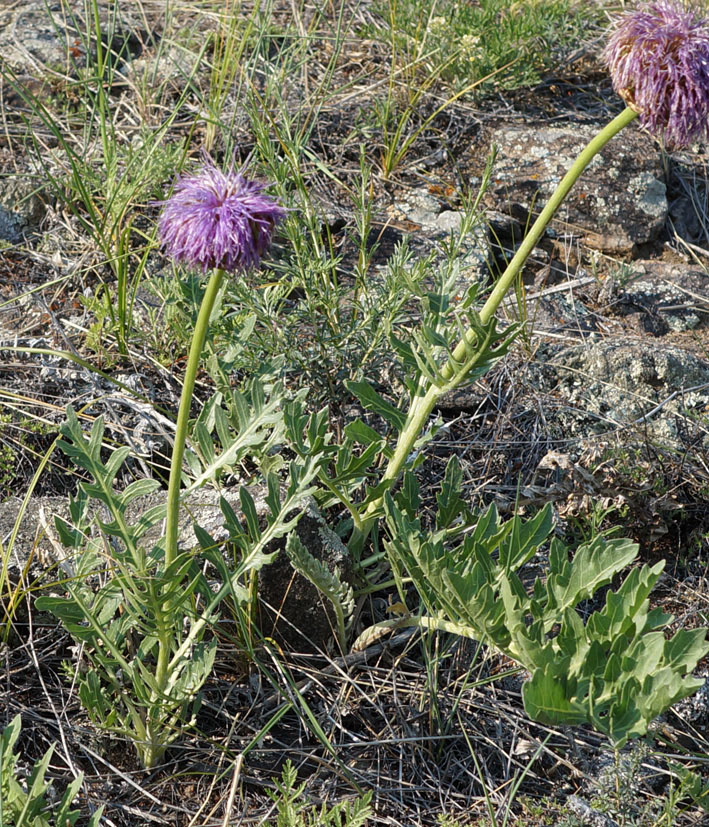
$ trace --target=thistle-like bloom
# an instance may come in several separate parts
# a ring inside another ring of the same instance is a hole
[[[641,124],[657,137],[663,137],[674,147],[682,147],[709,135],[709,20],[701,16],[698,11],[680,0],[659,0],[621,17],[613,31],[604,53],[612,77],[614,89],[639,116]]]
[[[265,185],[246,179],[232,168],[226,172],[220,171],[206,155],[203,168],[195,175],[178,179],[171,197],[166,201],[159,222],[159,230],[163,248],[171,258],[204,271],[215,268],[234,273],[256,266],[269,248],[274,227],[288,212],[273,199],[264,193]]]

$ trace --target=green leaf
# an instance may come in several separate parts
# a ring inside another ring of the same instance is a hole
[[[345,427],[344,432],[346,437],[365,446],[375,445],[381,447],[385,442],[384,438],[374,429],[365,423],[360,418],[349,423]]]
[[[695,668],[697,664],[709,651],[709,644],[707,640],[707,630],[702,628],[688,630],[684,629],[678,630],[671,640],[666,641],[663,660],[674,672],[685,673]]]
[[[258,538],[260,534],[259,520],[257,511],[254,500],[246,487],[242,486],[240,489],[240,499],[242,511],[244,516],[249,534],[252,540]]]
[[[257,380],[248,387],[248,397],[234,389],[229,400],[229,420],[231,428],[227,428],[225,415],[213,411],[213,419],[221,444],[219,452],[207,428],[207,422],[200,420],[196,426],[194,435],[200,448],[202,466],[192,481],[181,493],[182,500],[207,482],[218,478],[222,471],[233,468],[243,458],[260,453],[266,455],[285,439],[286,428],[282,406],[283,391],[280,387],[274,388],[269,399],[265,400],[263,390]],[[191,469],[195,467],[192,460]]]
[[[399,490],[396,494],[395,501],[398,509],[400,509],[410,518],[415,518],[419,510],[420,504],[420,497],[418,480],[414,474],[409,471],[405,471],[403,475],[402,482]]]
[[[372,444],[358,455],[353,455],[344,445],[337,458],[336,473],[330,480],[332,484],[345,483],[352,483],[359,484],[367,475],[370,468],[379,458],[381,454],[379,446]]]
[[[267,491],[265,501],[270,510],[271,514],[278,514],[281,508],[281,484],[280,479],[277,474],[273,473],[266,474]]]
[[[709,813],[709,783],[705,783],[701,775],[691,769],[680,764],[670,763],[669,766],[670,770],[675,773],[680,781],[679,795],[685,794],[689,796],[693,802],[706,812]]]
[[[206,466],[215,465],[216,455],[215,447],[209,432],[203,423],[197,422],[192,433],[192,437],[199,447],[201,461]]]
[[[139,479],[129,484],[120,494],[121,505],[126,506],[136,499],[141,497],[150,495],[161,487],[161,483],[155,479]]]
[[[51,745],[42,758],[35,763],[25,786],[21,785],[14,776],[18,757],[14,754],[14,747],[20,734],[21,726],[21,719],[18,714],[0,734],[0,825],[14,825],[18,827],[50,827],[54,825],[73,827],[80,817],[81,813],[70,809],[71,803],[76,796],[83,782],[83,775],[79,774],[66,788],[58,804],[50,804],[47,800],[51,785],[46,776],[54,750],[54,745]],[[90,827],[98,827],[98,821],[103,809],[102,807],[89,822]]]
[[[630,572],[617,592],[609,591],[606,596],[606,601],[603,610],[592,613],[588,623],[589,632],[596,638],[610,640],[634,628],[640,631],[648,628],[648,604],[647,599],[664,566],[664,562],[660,562],[651,568],[645,565]],[[663,626],[672,619],[663,615],[656,620]]]
[[[352,394],[358,398],[361,403],[366,409],[374,411],[392,426],[396,431],[400,432],[404,429],[406,422],[406,414],[385,400],[365,381],[358,381],[347,380],[345,384],[347,388]]]
[[[644,718],[631,700],[633,692],[630,682],[626,681],[622,686],[627,689],[628,698],[624,698],[621,691],[621,700],[611,704],[606,720],[601,720],[594,718],[593,723],[599,731],[604,732],[609,736],[616,749],[621,749],[628,739],[634,737],[641,737],[647,733],[649,720]]]
[[[592,596],[597,589],[609,583],[615,575],[635,559],[638,551],[638,545],[626,539],[607,540],[599,536],[578,548],[572,563],[561,555],[553,561],[561,569],[551,573],[547,581],[547,592],[549,599],[549,605],[554,608],[549,614],[546,625],[548,630],[557,622],[556,618],[567,609]]]
[[[541,723],[555,726],[566,725],[579,725],[587,722],[588,716],[584,710],[576,708],[566,694],[566,687],[564,679],[556,674],[552,666],[548,666],[543,669],[536,670],[531,679],[522,686],[522,694],[525,711],[529,717]]]
[[[551,503],[547,503],[534,517],[526,521],[522,520],[515,515],[510,520],[510,530],[500,543],[499,554],[500,565],[504,571],[509,572],[514,571],[523,565],[537,553],[539,546],[547,540],[553,528],[553,515]]]
[[[705,629],[682,631],[666,641],[664,630],[671,617],[649,607],[648,596],[664,564],[633,569],[616,591],[608,591],[603,609],[592,613],[586,624],[576,606],[607,584],[637,556],[637,545],[628,540],[606,540],[599,536],[579,548],[573,556],[556,537],[549,543],[549,574],[535,580],[531,596],[514,570],[524,564],[549,537],[553,524],[548,506],[526,522],[517,517],[502,523],[493,506],[478,517],[475,526],[466,527],[462,543],[450,543],[452,533],[440,527],[455,514],[456,465],[454,460],[438,500],[443,515],[435,533],[423,531],[417,508],[407,508],[407,497],[384,495],[387,535],[385,546],[398,582],[408,573],[429,613],[420,623],[427,628],[443,628],[450,621],[467,636],[487,642],[518,661],[533,674],[522,690],[526,712],[541,723],[571,725],[590,723],[617,745],[645,733],[650,722],[669,706],[695,691],[703,683],[688,674],[709,651]]]
[[[436,518],[436,525],[439,530],[449,527],[455,519],[467,510],[467,505],[460,495],[462,488],[463,475],[458,457],[454,454],[448,461],[440,491],[436,496],[438,511]]]
[[[201,642],[193,647],[190,657],[180,661],[178,666],[174,666],[168,680],[165,698],[168,701],[179,701],[183,703],[191,700],[204,684],[211,673],[217,649],[217,640],[212,640],[207,643]]]

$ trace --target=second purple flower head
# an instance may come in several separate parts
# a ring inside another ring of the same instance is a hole
[[[159,220],[159,229],[162,245],[167,255],[179,262],[204,271],[216,268],[233,273],[256,267],[270,246],[272,233],[276,225],[289,212],[264,192],[265,185],[247,179],[232,169],[222,172],[206,155],[202,169],[193,176],[178,179],[172,195],[164,204],[164,208]]]
[[[655,136],[665,138],[674,147],[683,147],[709,135],[709,20],[700,14],[698,6],[679,0],[657,0],[622,17],[611,34],[604,56],[611,74],[615,91],[639,114],[640,122]]]

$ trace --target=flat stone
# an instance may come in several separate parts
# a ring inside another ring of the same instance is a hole
[[[73,572],[72,556],[73,552],[62,545],[55,527],[55,517],[70,521],[68,497],[31,497],[19,526],[19,530],[11,551],[9,560],[12,567],[22,570],[30,559],[39,565],[39,572],[48,565],[57,564],[69,575]],[[213,489],[202,488],[189,496],[180,511],[179,524],[179,541],[182,547],[197,548],[198,542],[193,529],[195,520],[217,540],[226,539],[222,525],[223,517],[219,504],[220,493]],[[5,544],[13,531],[22,503],[21,498],[12,498],[0,504],[0,530]],[[136,522],[143,513],[152,508],[166,505],[166,491],[160,490],[134,501],[127,510],[128,523]],[[163,521],[159,521],[144,534],[142,542],[146,548],[152,548],[164,535]],[[235,510],[239,508],[238,491],[231,490],[222,493]],[[106,518],[97,505],[96,513]],[[255,496],[257,504],[264,501]]]
[[[628,254],[638,245],[655,240],[667,219],[668,205],[660,156],[651,137],[631,126],[614,139],[593,159],[559,209],[555,219],[579,234],[588,246],[610,253]],[[599,131],[597,126],[579,125],[560,128],[529,125],[504,127],[493,134],[492,139],[499,149],[486,198],[487,205],[526,225],[530,211],[538,214],[580,152]]]

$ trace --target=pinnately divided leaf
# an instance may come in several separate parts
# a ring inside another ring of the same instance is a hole
[[[595,537],[572,553],[556,538],[550,539],[553,523],[549,506],[527,521],[515,516],[503,523],[492,506],[461,537],[442,530],[458,512],[453,486],[461,482],[453,463],[449,468],[439,501],[438,532],[425,532],[418,517],[402,502],[388,494],[383,498],[389,536],[384,543],[399,582],[407,572],[416,587],[430,616],[420,622],[428,629],[451,622],[460,633],[492,645],[514,659],[532,674],[522,688],[526,712],[538,721],[552,725],[591,724],[620,748],[628,739],[645,734],[651,721],[673,704],[695,691],[703,683],[690,673],[709,650],[706,629],[681,630],[668,640],[663,631],[673,618],[649,607],[649,593],[662,571],[663,563],[634,569],[615,591],[608,591],[603,606],[587,616],[579,611],[579,604],[593,597],[635,559],[639,546],[629,540]],[[538,578],[528,590],[517,570],[548,544],[549,571],[545,580]]]

